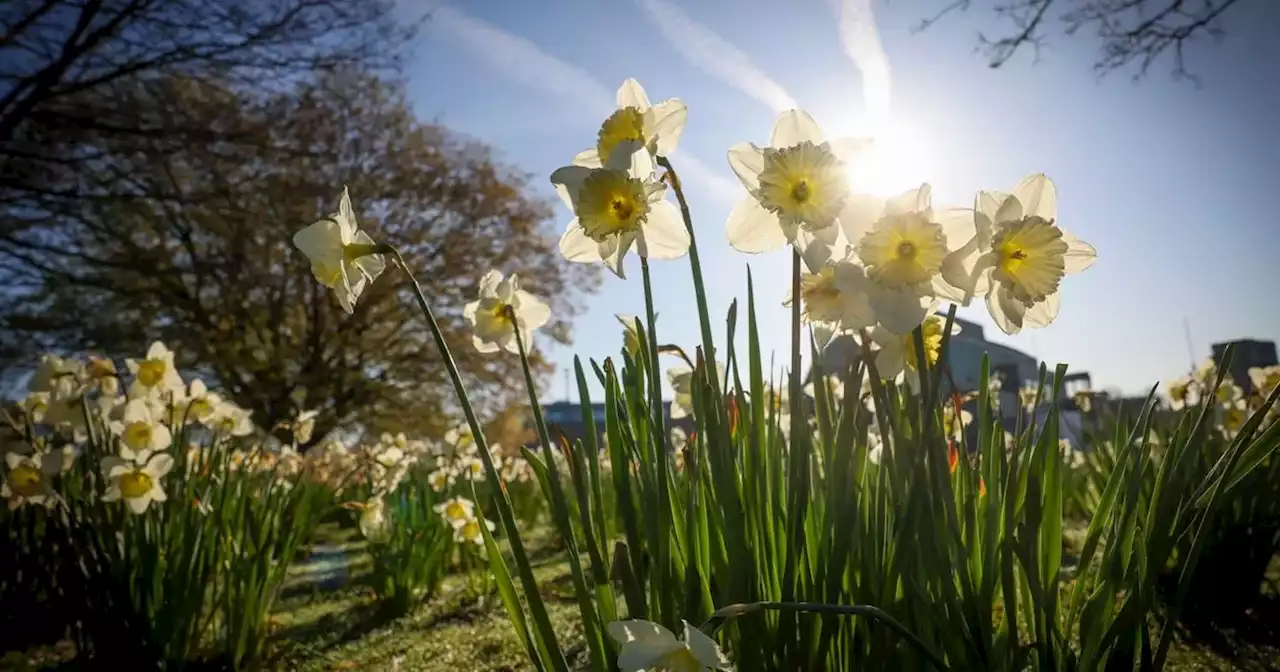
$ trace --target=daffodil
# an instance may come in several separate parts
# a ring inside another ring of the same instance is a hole
[[[457,527],[475,516],[475,504],[470,500],[460,497],[454,497],[433,506],[435,512],[441,515],[443,519],[453,527]]]
[[[458,474],[474,482],[485,480],[485,470],[483,461],[475,455],[469,455],[460,457],[457,466]]]
[[[1023,408],[1028,412],[1033,412],[1040,392],[1038,386],[1034,385],[1026,385],[1019,389],[1019,398]]]
[[[943,413],[943,426],[944,436],[954,441],[960,441],[963,437],[965,428],[971,424],[972,420],[972,414],[964,409],[960,409],[957,415],[956,408],[952,405],[947,405]]]
[[[301,412],[294,418],[291,429],[295,443],[300,445],[308,443],[311,441],[319,411],[313,410],[309,410]]]
[[[209,390],[204,382],[198,378],[192,380],[184,396],[177,400],[178,417],[185,421],[193,421],[207,427],[215,420],[223,403],[221,396]]]
[[[949,253],[948,240],[963,236],[972,229],[972,214],[954,209],[936,210],[932,207],[932,188],[925,184],[889,199],[859,194],[851,197],[840,217],[841,225],[847,238],[855,247],[858,259],[865,269],[870,307],[881,326],[896,334],[905,334],[920,324],[933,308],[938,286],[944,284],[940,273],[943,261]]]
[[[115,364],[111,359],[103,357],[89,356],[86,369],[88,377],[103,395],[113,396],[119,393],[119,380]]]
[[[230,436],[239,437],[248,436],[254,432],[254,425],[251,418],[253,412],[240,407],[229,401],[224,400],[217,408],[210,429]]]
[[[167,497],[160,480],[173,468],[174,460],[170,455],[162,453],[157,454],[141,453],[132,456],[122,450],[121,457],[109,456],[102,459],[101,467],[110,484],[101,500],[109,502],[123,499],[129,510],[136,514],[143,514],[153,502],[165,502]]]
[[[126,359],[126,365],[133,378],[129,393],[131,398],[154,396],[158,397],[167,394],[182,392],[183,382],[174,364],[174,354],[160,340],[151,344],[143,360]]]
[[[3,485],[0,485],[0,495],[8,500],[8,508],[12,510],[27,504],[51,507],[56,503],[56,496],[52,486],[52,479],[60,472],[63,461],[62,455],[38,451],[33,454],[27,455],[12,452],[6,453],[5,458],[7,469]]]
[[[171,445],[172,437],[170,430],[164,423],[164,412],[144,399],[132,399],[124,405],[122,419],[109,424],[113,434],[119,437],[122,443],[121,454],[129,456],[136,456],[141,461],[145,461],[153,453],[167,449]]]
[[[532,331],[545,325],[550,316],[550,309],[545,303],[528,292],[521,289],[518,276],[514,274],[504,279],[503,274],[492,269],[481,278],[479,299],[464,306],[464,316],[473,324],[473,345],[481,353],[490,353],[504,350],[517,354],[519,350],[514,331],[518,329],[526,350],[530,348]]]
[[[433,491],[440,492],[445,490],[454,483],[455,475],[451,470],[444,468],[439,468],[428,474],[428,484]]]
[[[741,143],[728,150],[729,164],[749,194],[732,209],[726,224],[727,237],[734,248],[745,253],[769,252],[791,244],[803,253],[812,271],[836,247],[840,232],[837,223],[851,192],[848,181],[848,163],[856,160],[866,141],[840,140],[828,141],[812,117],[800,109],[783,111],[775,123],[769,145],[761,148],[753,143]],[[822,252],[813,254],[810,246]]]
[[[50,393],[46,392],[29,392],[20,405],[23,412],[32,423],[38,424],[43,421],[46,413],[49,409],[50,403]]]
[[[876,368],[881,378],[887,380],[897,378],[901,373],[913,385],[918,384],[918,374],[921,369],[915,345],[914,333],[898,334],[878,325],[871,333],[872,341],[879,347],[876,356]],[[941,355],[945,324],[945,320],[937,315],[931,315],[921,324],[925,356],[929,367],[936,366]],[[953,323],[951,332],[953,336],[960,332],[960,326]]]
[[[1248,370],[1248,374],[1253,387],[1257,394],[1264,398],[1268,397],[1277,386],[1280,386],[1280,365],[1273,365],[1265,367],[1252,367]]]
[[[72,359],[65,359],[53,354],[46,354],[41,357],[40,362],[28,383],[27,388],[29,392],[39,392],[48,393],[52,396],[72,396],[74,388],[77,387],[84,373],[84,367],[82,362]]]
[[[850,259],[828,260],[801,272],[800,294],[802,310],[801,319],[810,324],[819,346],[825,346],[836,333],[873,326],[876,320],[870,301],[870,285],[863,268]],[[783,305],[789,305],[793,298],[789,295]]]
[[[1217,409],[1218,427],[1224,437],[1229,440],[1236,438],[1248,417],[1248,410],[1246,402],[1242,399],[1234,399],[1225,403],[1220,404]]]
[[[491,521],[481,518],[474,517],[454,527],[454,540],[458,542],[471,543],[478,545],[483,545],[484,541],[483,532],[480,525],[484,525],[491,533],[495,528],[495,524]]]
[[[1077,390],[1073,395],[1073,399],[1081,413],[1087,414],[1091,412],[1094,392],[1088,389]]]
[[[984,295],[993,320],[1007,334],[1017,333],[1024,327],[1045,327],[1055,319],[1059,310],[1059,286],[1064,276],[1090,268],[1096,257],[1096,250],[1089,244],[1079,240],[1058,226],[1056,186],[1041,173],[1024,178],[1009,194],[998,192],[980,192],[974,201],[974,236],[944,259],[942,270],[946,298],[966,306],[972,298]]]
[[[358,524],[362,534],[365,538],[375,543],[383,541],[389,532],[389,521],[386,516],[384,500],[380,497],[374,497],[364,502],[356,502],[355,507],[360,513]]]
[[[634,141],[615,146],[603,168],[592,168],[576,165],[560,168],[551,175],[551,181],[562,199],[575,215],[558,244],[562,255],[571,262],[590,263],[600,261],[620,278],[625,277],[622,261],[633,244],[638,254],[648,259],[675,259],[685,255],[690,245],[690,237],[675,206],[665,200],[666,186],[655,179],[652,159],[648,151]]]
[[[617,661],[618,672],[639,672],[643,670],[666,670],[672,672],[705,672],[731,669],[731,663],[720,649],[716,642],[685,621],[683,639],[678,638],[669,630],[655,623],[639,619],[613,622],[607,625],[607,632],[620,646]]]
[[[294,245],[310,259],[312,272],[319,283],[333,290],[342,308],[349,314],[354,313],[354,305],[367,284],[371,284],[385,268],[385,261],[381,254],[375,254],[376,244],[368,234],[359,230],[347,190],[344,186],[338,211],[296,233],[293,238]]]
[[[687,108],[680,99],[671,98],[652,106],[644,89],[636,79],[627,79],[618,90],[616,98],[617,110],[606,119],[599,131],[596,147],[580,153],[574,159],[573,164],[596,169],[606,164],[619,148],[637,144],[643,147],[654,156],[666,156],[675,150],[687,116]]]
[[[1194,406],[1199,404],[1200,384],[1195,378],[1184,376],[1165,383],[1166,385],[1172,410],[1181,410],[1188,406]]]

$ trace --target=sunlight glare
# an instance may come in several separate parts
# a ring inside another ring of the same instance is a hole
[[[886,198],[920,186],[934,178],[934,163],[928,139],[915,127],[899,122],[887,122],[874,132],[869,134],[864,131],[862,135],[872,137],[873,143],[861,161],[846,167],[849,183],[854,191]]]

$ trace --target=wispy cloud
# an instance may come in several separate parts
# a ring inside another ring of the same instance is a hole
[[[596,116],[606,115],[613,106],[614,93],[581,69],[546,53],[532,41],[512,34],[448,5],[442,5],[432,10],[430,22],[444,34],[461,41],[475,55],[514,82],[570,100],[575,104],[585,107],[584,113]]]
[[[565,100],[582,109],[585,117],[601,120],[614,108],[614,92],[584,70],[547,53],[531,40],[514,35],[447,4],[432,10],[431,21],[442,33],[460,41],[476,56],[513,82]],[[742,195],[738,184],[685,152],[679,152],[671,160],[683,178],[698,185],[719,200],[730,201]],[[567,148],[567,157],[580,148]]]
[[[777,112],[799,106],[782,85],[772,79],[753,64],[747,55],[706,27],[694,21],[685,13],[667,0],[637,0],[640,7],[649,15],[665,38],[693,65],[744,93],[768,105]]]
[[[886,121],[890,112],[892,92],[890,64],[879,35],[872,7],[872,0],[835,0],[839,17],[839,32],[844,51],[853,61],[861,73],[864,105],[868,119],[874,127]]]

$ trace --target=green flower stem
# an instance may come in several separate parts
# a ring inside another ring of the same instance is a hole
[[[588,649],[594,669],[606,669],[607,655],[604,642],[598,629],[599,621],[591,592],[587,585],[573,527],[569,517],[568,503],[564,492],[544,417],[537,396],[523,337],[512,308],[508,305],[504,310],[512,327],[517,344],[536,429],[541,440],[551,493],[554,517],[562,535],[578,602]]]
[[[671,509],[669,485],[669,436],[666,430],[661,388],[660,366],[658,360],[656,329],[656,315],[652,296],[651,277],[647,258],[641,256],[641,263],[645,296],[650,366],[650,392],[654,426],[654,440],[655,454],[658,459],[658,497],[657,574],[660,586],[665,585],[670,564],[670,514]],[[659,592],[663,599],[659,607],[663,619],[674,624],[675,606],[669,599],[670,591],[664,589]]]
[[[689,253],[704,349],[707,361],[714,363],[716,359],[705,289],[695,234],[691,219],[691,215],[679,177],[668,159],[659,155],[656,162],[667,171],[667,178],[674,192],[687,230],[690,236]]]
[[[744,616],[765,611],[846,615],[855,616],[867,616],[885,625],[908,641],[938,670],[948,670],[946,663],[918,636],[878,607],[867,605],[841,605],[795,602],[762,602],[734,604],[719,609],[698,628],[709,636],[713,636],[727,621]]]
[[[501,524],[510,544],[520,578],[527,595],[530,610],[553,668],[557,672],[568,672],[568,665],[559,646],[545,605],[537,598],[538,586],[515,522],[511,503],[505,487],[495,466],[479,422],[467,394],[455,361],[419,284],[398,250],[390,245],[379,245],[377,251],[392,256],[396,264],[408,279],[444,362],[486,470],[487,481],[495,499]]]

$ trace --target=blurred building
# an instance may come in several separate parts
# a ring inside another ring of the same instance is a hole
[[[548,404],[543,407],[544,418],[550,431],[552,424],[556,426],[572,441],[586,438],[587,429],[583,421],[582,405],[566,401],[559,401]],[[594,421],[597,439],[606,432],[606,412],[604,403],[593,403],[590,407],[591,415]],[[686,417],[679,420],[673,420],[670,414],[671,402],[664,402],[664,414],[667,428],[680,427],[687,432],[692,431],[694,426],[691,420]],[[532,420],[528,425],[533,426]]]
[[[1252,382],[1248,374],[1249,368],[1270,366],[1278,364],[1276,344],[1272,341],[1242,339],[1212,345],[1212,357],[1216,365],[1221,366],[1227,346],[1235,346],[1228,372],[1234,381],[1238,385],[1248,394],[1252,392]]]
[[[984,355],[988,356],[991,377],[999,377],[1002,381],[999,395],[1001,408],[1012,412],[1019,408],[1018,391],[1024,384],[1031,384],[1038,380],[1038,362],[1034,357],[1013,348],[985,340],[983,326],[956,317],[955,322],[961,329],[961,333],[952,336],[946,361],[956,388],[961,392],[979,389],[981,377],[981,366]]]

